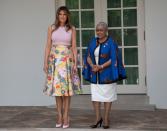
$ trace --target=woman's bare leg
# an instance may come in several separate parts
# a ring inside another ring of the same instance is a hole
[[[57,119],[57,124],[61,124],[62,122],[62,116],[63,104],[63,100],[61,96],[57,96],[55,97],[56,101],[56,106],[58,115],[56,116],[58,116]]]
[[[69,116],[70,106],[71,100],[71,96],[65,96],[63,97],[64,101],[64,105],[63,103],[64,107],[64,110],[63,115],[64,125],[68,125],[69,123]]]
[[[96,124],[101,118],[101,110],[100,112],[101,108],[101,102],[93,101],[92,102],[96,116],[95,123],[93,124]]]
[[[111,108],[112,102],[104,102],[104,126],[109,126],[110,116]]]

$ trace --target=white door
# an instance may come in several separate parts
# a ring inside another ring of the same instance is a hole
[[[118,86],[117,91],[120,94],[141,94],[146,93],[146,87],[145,80],[146,82],[145,65],[145,56],[144,33],[144,0],[56,0],[56,5],[66,5],[70,9],[71,15],[71,20],[72,24],[76,27],[77,31],[77,41],[79,72],[81,79],[82,86],[85,94],[90,94],[90,87],[88,82],[84,80],[81,74],[82,70],[82,60],[86,50],[87,45],[89,41],[95,34],[95,27],[98,22],[104,21],[108,24],[109,28],[108,34],[116,41],[121,49],[122,49],[123,61],[124,62],[128,78],[124,81],[118,82]]]

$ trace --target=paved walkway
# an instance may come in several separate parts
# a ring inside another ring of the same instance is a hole
[[[2,130],[5,131],[9,130],[14,131],[50,131],[57,130],[55,131],[64,130],[62,129],[55,128],[55,118],[56,114],[55,112],[55,108],[41,107],[0,107],[0,131]],[[167,131],[167,110],[144,111],[142,110],[112,110],[111,116],[110,130],[116,131],[129,130],[127,131],[134,130],[143,130],[158,131],[162,130]],[[76,109],[72,108],[70,113],[71,119],[71,126],[69,130],[68,128],[69,131],[76,130],[92,131],[93,130],[89,128],[89,126],[94,120],[94,113],[92,110],[80,109]],[[105,130],[101,128],[100,128],[97,130]],[[98,129],[93,129],[96,130]]]
[[[56,129],[58,128],[55,129],[51,128],[53,129],[49,128],[19,128],[15,129],[0,129],[0,131],[104,131],[104,129],[78,129],[74,128],[64,129]],[[152,130],[123,130],[113,129],[109,129],[107,130],[114,131],[154,131]],[[155,130],[158,131],[160,130]]]
[[[78,129],[74,128],[64,129],[66,130],[62,129],[56,129],[58,128],[55,129],[51,128],[53,129],[49,128],[18,128],[16,129],[0,129],[0,131],[104,131],[104,129],[92,129],[94,130],[90,129]],[[107,130],[114,131],[154,131],[152,130],[121,130],[113,129],[109,129]],[[156,131],[158,131],[157,129]]]

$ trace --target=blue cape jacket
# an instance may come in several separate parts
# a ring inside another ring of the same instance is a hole
[[[96,44],[98,37],[97,39],[96,37],[92,39],[88,46],[88,48],[83,61],[83,70],[82,74],[84,79],[92,83],[106,84],[113,83],[119,80],[125,79],[126,78],[126,74],[125,69],[122,62],[122,55],[120,49],[119,49],[117,44],[115,43],[114,42],[111,37],[108,37],[108,38],[104,43],[100,44],[99,57],[99,63],[96,63],[95,60],[94,52],[97,46],[97,44]],[[90,65],[88,64],[87,59],[87,58],[89,55],[94,65],[101,65],[108,61],[109,60],[111,60],[111,64],[100,71],[96,73],[92,71],[92,69]],[[98,79],[97,81],[97,77],[98,75]]]

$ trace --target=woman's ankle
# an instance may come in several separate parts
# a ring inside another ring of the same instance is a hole
[[[62,123],[63,119],[62,120],[62,115],[58,115],[57,118],[57,123]]]
[[[70,124],[69,123],[69,116],[68,115],[63,117],[63,121],[64,125]]]
[[[109,122],[110,123],[109,119],[104,119],[104,126],[109,126]]]

